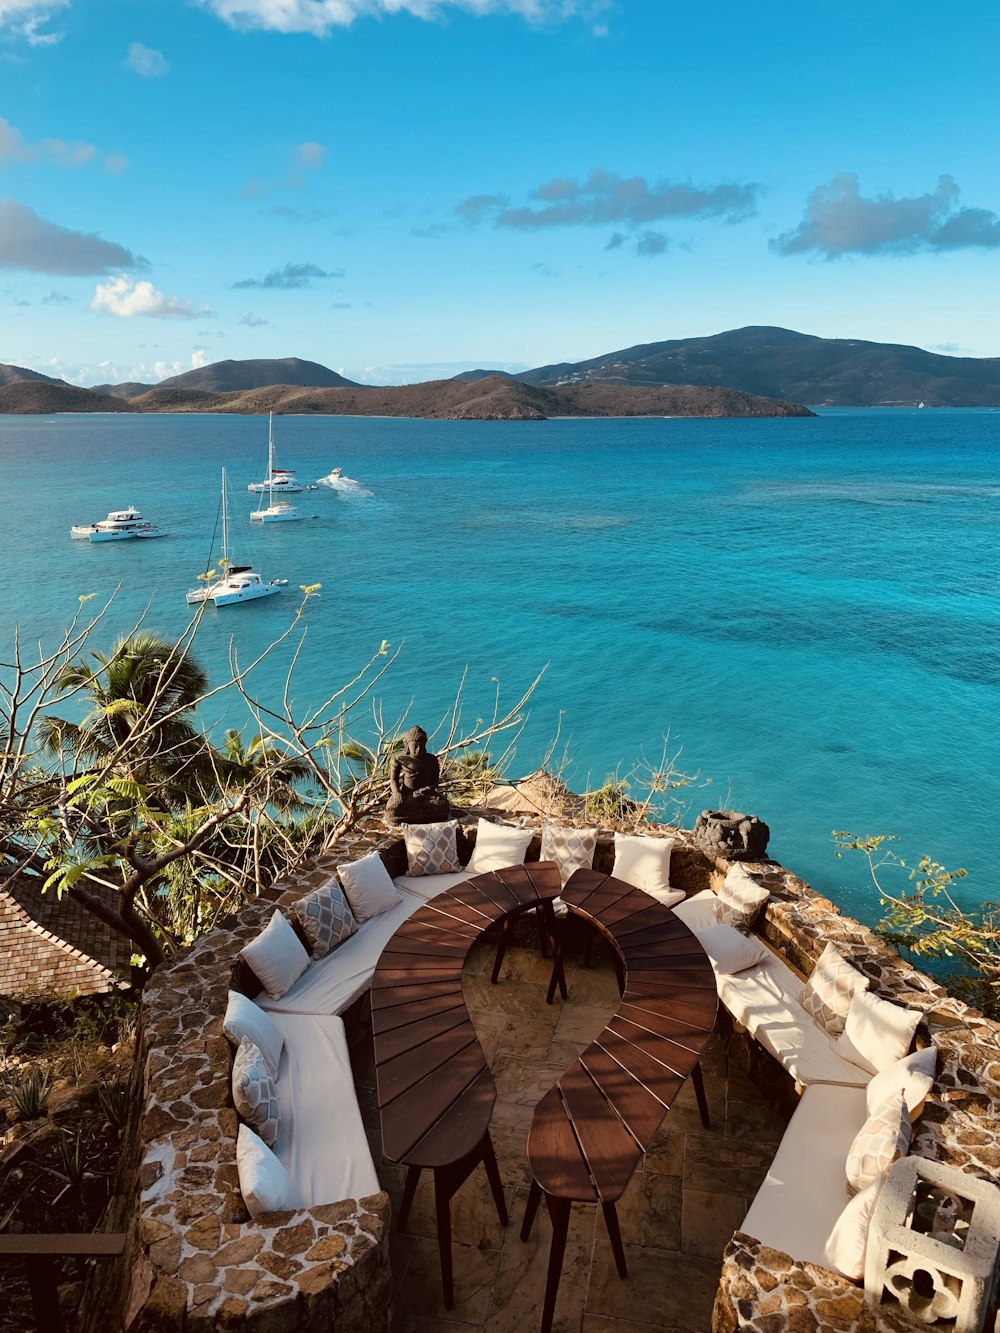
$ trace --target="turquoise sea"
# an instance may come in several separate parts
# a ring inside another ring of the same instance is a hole
[[[145,610],[148,625],[175,634],[188,621],[184,593],[207,564],[223,464],[233,481],[235,557],[249,556],[265,576],[290,580],[281,596],[205,614],[196,654],[216,677],[224,670],[231,641],[245,659],[288,624],[304,583],[324,585],[306,613],[307,637],[293,686],[297,701],[314,702],[353,672],[384,639],[403,650],[382,691],[387,716],[404,707],[430,732],[442,717],[466,668],[466,715],[490,710],[496,681],[509,701],[547,664],[514,767],[529,772],[558,731],[571,785],[579,787],[662,754],[665,733],[681,769],[712,782],[684,792],[689,814],[724,805],[757,813],[772,826],[771,853],[863,920],[879,916],[863,863],[834,859],[830,830],[897,833],[902,853],[967,867],[966,901],[997,897],[994,826],[1000,810],[1000,576],[1000,411],[834,410],[811,420],[621,420],[494,423],[283,417],[274,421],[278,461],[312,481],[339,465],[354,484],[299,496],[307,522],[250,529],[247,482],[264,470],[267,424],[262,418],[184,415],[0,417],[7,600],[1,659],[16,620],[26,638],[53,643],[83,594],[120,591],[98,640],[102,647]],[[69,527],[130,503],[172,534],[167,540],[96,545],[70,541]],[[281,685],[285,661],[266,663],[258,690]]]

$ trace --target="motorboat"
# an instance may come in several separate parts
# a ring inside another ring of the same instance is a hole
[[[274,464],[273,427],[273,414],[269,412],[268,451],[268,473],[265,481],[249,483],[247,488],[249,493],[297,493],[303,491],[303,485],[297,480],[294,469],[278,468]]]
[[[188,590],[186,600],[190,606],[210,601],[219,607],[274,595],[287,585],[287,579],[265,581],[250,565],[235,565],[229,557],[229,522],[226,471],[223,467],[221,505],[222,551],[218,570],[210,569],[199,577],[201,586]]]
[[[92,542],[114,541],[137,538],[153,538],[168,535],[146,520],[133,505],[123,510],[109,512],[106,519],[89,525],[71,525],[71,537],[75,540],[88,540]]]

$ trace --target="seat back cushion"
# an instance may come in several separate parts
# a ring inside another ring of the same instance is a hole
[[[276,910],[264,930],[240,951],[240,957],[246,961],[270,997],[279,998],[292,986],[309,964],[309,954],[281,912]]]
[[[912,1121],[917,1118],[927,1095],[933,1086],[937,1065],[937,1050],[933,1045],[924,1049],[915,1051],[890,1065],[871,1080],[866,1090],[868,1114],[872,1114],[883,1101],[894,1092],[901,1091]]]
[[[462,868],[459,860],[457,846],[457,820],[401,826],[407,856],[408,876],[433,875],[456,872]]]
[[[832,943],[827,943],[803,989],[800,1002],[808,1014],[833,1037],[839,1036],[843,1031],[854,993],[858,990],[868,990],[869,979],[848,963]]]
[[[718,892],[720,921],[744,932],[750,930],[757,915],[769,898],[769,891],[740,864],[731,865]]]
[[[264,1214],[284,1210],[291,1206],[291,1183],[287,1171],[274,1153],[248,1125],[241,1123],[237,1136],[236,1159],[241,1193],[252,1218],[256,1218]]]
[[[671,850],[674,842],[672,838],[614,833],[615,856],[612,874],[614,878],[651,893],[669,890],[669,874]]]
[[[223,1025],[225,1036],[236,1049],[245,1037],[259,1049],[272,1077],[277,1077],[284,1038],[271,1017],[249,998],[237,991],[230,990]]]
[[[757,939],[744,935],[730,926],[720,923],[701,931],[697,938],[707,954],[716,973],[735,974],[767,960],[771,955],[765,946]]]
[[[328,881],[292,904],[290,911],[309,943],[313,959],[319,959],[325,956],[356,931],[357,925],[349,904],[336,877],[332,876]]]
[[[533,835],[532,830],[508,825],[495,824],[480,817],[478,823],[475,847],[467,869],[471,876],[505,868],[523,863]]]
[[[561,827],[546,823],[542,831],[540,857],[541,861],[553,861],[559,866],[561,883],[564,887],[571,875],[578,869],[588,869],[592,867],[597,843],[597,828]]]
[[[337,872],[353,914],[359,925],[373,917],[389,911],[402,900],[378,852],[373,852],[354,862],[338,865]]]
[[[841,1056],[873,1074],[881,1072],[907,1054],[922,1015],[919,1010],[911,1010],[882,999],[864,990],[859,990],[853,995],[843,1031],[836,1041],[836,1049]]]
[[[903,1093],[899,1091],[890,1095],[867,1120],[856,1136],[848,1152],[846,1166],[848,1188],[856,1192],[882,1178],[897,1159],[907,1154],[911,1139],[911,1124]]]
[[[278,1100],[275,1082],[258,1047],[248,1037],[243,1037],[236,1052],[232,1074],[232,1090],[234,1103],[241,1118],[248,1123],[268,1146],[273,1148],[277,1142],[279,1125]]]
[[[827,1266],[854,1282],[861,1282],[864,1278],[866,1251],[871,1223],[878,1197],[884,1182],[880,1177],[852,1197],[835,1223],[825,1244],[824,1257]]]

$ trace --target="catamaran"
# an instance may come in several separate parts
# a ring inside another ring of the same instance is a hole
[[[228,508],[226,470],[222,468],[221,524],[222,528],[222,553],[218,570],[212,569],[200,577],[203,585],[189,590],[186,596],[187,603],[193,606],[210,600],[218,607],[269,596],[279,592],[288,582],[282,579],[266,581],[248,565],[236,565],[229,559]]]
[[[263,523],[299,521],[303,516],[297,507],[283,499],[275,499],[275,478],[273,435],[271,424],[271,415],[269,415],[268,462],[268,482],[265,489],[260,490],[261,500],[258,509],[250,513],[251,520]],[[302,490],[301,486],[296,481],[294,490]],[[264,505],[265,495],[270,503]]]
[[[268,476],[263,482],[250,482],[247,488],[250,493],[268,493],[273,497],[273,493],[295,493],[303,491],[303,486],[297,479],[293,469],[274,467],[273,428],[273,414],[269,412],[268,451]]]

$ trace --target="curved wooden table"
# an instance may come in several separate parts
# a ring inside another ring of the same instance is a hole
[[[382,953],[370,987],[378,1100],[384,1155],[390,1160],[408,1167],[398,1225],[404,1227],[422,1169],[434,1171],[436,1213],[445,1306],[453,1305],[450,1199],[472,1170],[483,1161],[502,1225],[508,1218],[489,1127],[497,1091],[464,1002],[461,973],[469,951],[488,926],[540,906],[554,948],[554,986],[562,977],[552,901],[560,892],[560,873],[554,862],[535,862],[476,876],[426,902],[397,929]]]
[[[569,908],[595,925],[616,948],[621,1002],[605,1029],[537,1105],[528,1139],[528,1157],[533,1179],[520,1237],[527,1240],[543,1192],[553,1229],[541,1331],[551,1330],[572,1202],[601,1203],[620,1277],[628,1276],[615,1206],[686,1078],[692,1076],[703,1122],[709,1123],[699,1059],[714,1027],[718,1001],[714,972],[701,944],[677,916],[641,890],[591,870],[576,871],[560,895]],[[556,948],[556,967],[561,969],[560,949]]]

